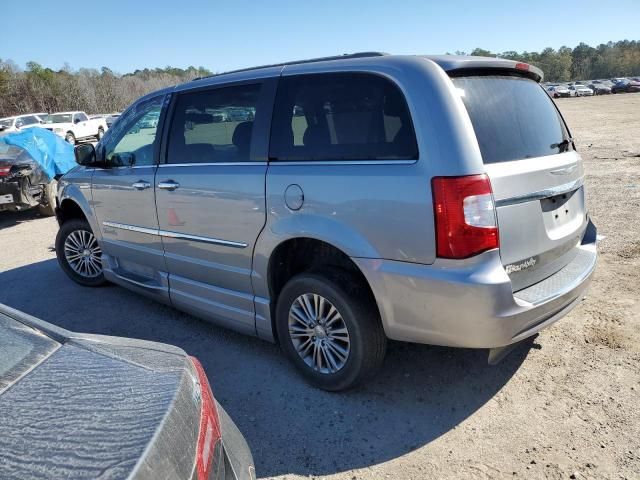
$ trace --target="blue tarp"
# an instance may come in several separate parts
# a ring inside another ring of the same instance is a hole
[[[42,128],[35,127],[25,129],[20,132],[10,133],[0,136],[0,143],[18,147],[26,151],[36,163],[38,163],[49,178],[53,178],[57,175],[61,175],[66,173],[77,165],[75,161],[73,146],[57,135],[50,131]]]

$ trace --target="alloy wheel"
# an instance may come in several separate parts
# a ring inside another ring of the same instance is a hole
[[[93,278],[98,276],[102,273],[101,250],[95,237],[92,232],[84,230],[74,230],[66,238],[64,244],[64,254],[68,264],[77,274],[87,278]]]
[[[288,329],[291,340],[298,354],[307,365],[317,372],[325,374],[335,373],[344,367],[349,357],[351,344],[348,329],[342,316],[335,306],[327,299],[317,294],[308,293],[300,296],[293,302],[289,310]]]

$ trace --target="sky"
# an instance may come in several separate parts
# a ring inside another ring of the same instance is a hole
[[[539,51],[546,47],[575,46],[582,41],[593,46],[612,40],[640,40],[640,0],[519,0],[470,1],[466,0],[366,0],[362,1],[310,0],[225,1],[211,0],[83,0],[10,0],[3,5],[0,59],[11,59],[22,67],[30,59],[55,70],[68,63],[73,69],[108,67],[121,74],[144,68],[203,66],[215,72],[284,61],[364,51],[381,51],[399,54],[434,54],[459,51],[471,52],[476,46],[496,52],[510,50]]]

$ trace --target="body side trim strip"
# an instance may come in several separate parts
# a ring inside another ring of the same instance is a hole
[[[185,234],[184,233],[148,228],[108,221],[104,221],[103,226],[152,235],[155,235],[163,237],[188,240],[199,242],[225,246],[236,248],[245,248],[249,245],[243,242],[239,242],[207,237]]]

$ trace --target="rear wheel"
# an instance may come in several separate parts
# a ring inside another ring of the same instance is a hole
[[[72,145],[75,145],[76,143],[76,139],[75,135],[71,132],[67,132],[66,137],[65,135],[65,140]]]
[[[51,216],[55,215],[55,206],[57,190],[57,180],[53,180],[44,187],[43,196],[42,194],[41,202],[38,206],[40,214],[46,216]]]
[[[95,287],[100,286],[106,283],[103,272],[101,249],[87,221],[82,219],[73,219],[64,223],[60,228],[56,237],[56,256],[61,267],[70,278],[81,285]]]
[[[347,272],[327,272],[303,273],[292,278],[284,287],[279,297],[276,310],[276,327],[281,347],[290,360],[309,382],[322,389],[336,391],[351,388],[375,373],[382,363],[386,349],[386,339],[375,303],[370,297],[368,290],[353,276]]]

